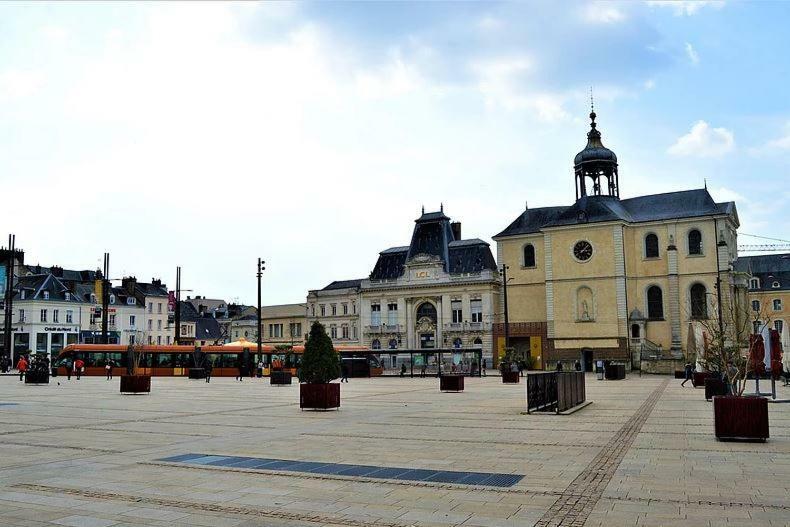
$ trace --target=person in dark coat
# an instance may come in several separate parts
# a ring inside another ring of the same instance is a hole
[[[205,364],[204,368],[206,383],[210,383],[211,376],[213,368],[213,366],[210,360],[207,360]]]
[[[341,359],[341,378],[340,383],[344,382],[348,383],[348,366],[347,361],[342,361]]]
[[[687,361],[684,367],[684,371],[685,375],[684,381],[680,385],[683,386],[690,380],[692,380],[693,376],[693,371],[694,367],[690,361]]]

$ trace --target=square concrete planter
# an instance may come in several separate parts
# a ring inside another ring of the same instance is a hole
[[[459,392],[464,390],[464,376],[460,375],[440,375],[440,391],[448,391]]]
[[[340,383],[332,383],[310,384],[304,383],[300,385],[300,408],[317,409],[327,410],[340,407]]]
[[[519,372],[505,371],[502,374],[502,382],[506,384],[519,384],[520,380]]]
[[[723,440],[765,441],[769,436],[768,401],[762,397],[738,397],[730,395],[726,396],[713,396],[713,404],[716,439]]]
[[[122,375],[120,383],[120,393],[150,393],[151,383],[151,375]]]
[[[270,375],[270,385],[275,385],[279,386],[292,384],[292,376],[291,372],[287,371],[272,371]]]

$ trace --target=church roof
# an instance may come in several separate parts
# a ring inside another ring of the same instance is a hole
[[[612,196],[584,196],[568,207],[547,207],[526,210],[504,230],[495,236],[495,238],[539,232],[543,229],[558,226],[611,221],[622,221],[633,223],[708,216],[735,213],[735,206],[734,202],[716,203],[706,189],[689,190],[642,196],[622,200]]]

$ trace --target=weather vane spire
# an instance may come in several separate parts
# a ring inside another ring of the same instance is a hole
[[[594,110],[594,104],[593,89],[591,85],[590,87],[590,100],[591,110],[590,114],[591,124],[591,128],[596,128],[595,117],[596,119],[596,114]]]

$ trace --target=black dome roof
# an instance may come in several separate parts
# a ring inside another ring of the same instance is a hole
[[[601,133],[597,130],[595,121],[596,115],[594,111],[590,113],[591,123],[591,130],[587,133],[588,141],[586,147],[574,157],[574,163],[576,165],[591,162],[598,162],[602,161],[617,164],[617,156],[613,151],[605,147],[601,141]]]

